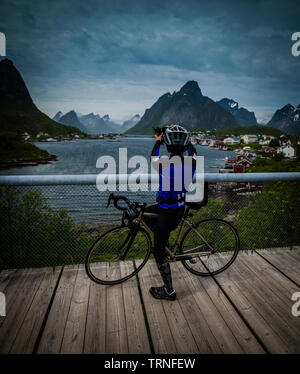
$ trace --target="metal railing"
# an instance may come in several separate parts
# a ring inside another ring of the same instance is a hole
[[[20,186],[53,185],[95,185],[98,174],[82,174],[80,175],[35,175],[13,176],[0,176],[0,186],[7,185]],[[274,173],[269,173],[208,173],[204,174],[204,180],[208,182],[257,182],[280,181],[291,181],[300,180],[300,172],[286,172]],[[138,183],[140,180],[145,179],[150,183],[153,179],[156,183],[158,179],[157,175],[151,177],[151,174],[145,174],[136,179]],[[128,180],[128,175],[120,175],[116,174],[116,184],[126,184]]]
[[[96,186],[97,175],[79,175],[0,176],[0,268],[14,268],[52,266],[76,263],[82,263],[89,247],[98,236],[110,226],[120,223],[121,213],[113,208],[105,209],[109,191],[99,192]],[[226,174],[210,173],[204,175],[204,180],[210,183],[208,205],[194,214],[194,220],[210,217],[218,217],[231,221],[238,230],[241,240],[241,249],[284,247],[300,246],[300,173],[230,173]],[[136,201],[142,201],[150,204],[155,203],[155,192],[150,191],[126,192],[116,192]],[[128,183],[126,174],[115,177],[117,185]],[[140,178],[143,183],[157,180],[149,175],[145,175]]]

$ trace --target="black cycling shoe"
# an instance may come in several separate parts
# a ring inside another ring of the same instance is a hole
[[[162,287],[151,287],[150,290],[149,290],[152,296],[157,299],[163,299],[172,301],[176,300],[176,292],[174,291],[170,294],[166,291],[164,286],[160,286]]]

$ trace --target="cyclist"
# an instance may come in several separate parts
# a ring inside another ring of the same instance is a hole
[[[160,135],[155,134],[156,141],[151,154],[152,158],[151,161],[152,165],[158,169],[160,162],[159,151],[162,144],[166,144],[170,157],[179,156],[180,163],[175,162],[164,168],[159,169],[159,189],[156,196],[157,204],[147,207],[146,212],[158,214],[158,218],[153,222],[151,218],[144,216],[146,223],[154,230],[154,244],[153,253],[160,273],[164,283],[162,287],[151,287],[149,291],[153,297],[159,299],[176,300],[176,293],[173,288],[170,265],[166,256],[166,247],[171,231],[177,227],[181,220],[184,214],[185,204],[186,187],[193,181],[187,179],[189,175],[192,178],[196,168],[196,151],[190,141],[188,131],[182,126],[172,124],[163,128]],[[185,152],[192,157],[192,163],[188,163],[188,165],[184,165],[183,156]],[[181,190],[177,192],[178,184],[175,178],[181,178]],[[167,191],[162,178],[166,178],[169,182]]]

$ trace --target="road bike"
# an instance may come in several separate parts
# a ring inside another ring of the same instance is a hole
[[[125,281],[137,274],[146,264],[151,254],[153,229],[146,224],[144,218],[149,217],[155,220],[157,214],[146,212],[147,203],[133,202],[124,196],[111,194],[108,199],[107,208],[112,201],[116,209],[123,211],[122,222],[119,226],[112,228],[101,235],[90,248],[86,256],[85,266],[88,276],[97,283],[107,285],[114,285]],[[225,270],[233,263],[237,256],[240,248],[239,234],[232,224],[222,219],[210,218],[194,222],[192,219],[194,215],[190,210],[199,210],[208,203],[208,187],[206,182],[204,199],[201,203],[186,202],[184,214],[178,227],[175,241],[172,245],[168,244],[166,248],[167,257],[170,262],[181,261],[184,267],[193,274],[200,276],[214,276]]]

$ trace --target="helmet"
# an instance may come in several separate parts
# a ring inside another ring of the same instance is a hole
[[[183,127],[179,125],[172,124],[170,125],[165,127],[165,129],[163,137],[164,143],[167,145],[179,145],[184,146],[188,143],[189,139],[189,134],[187,130]]]

